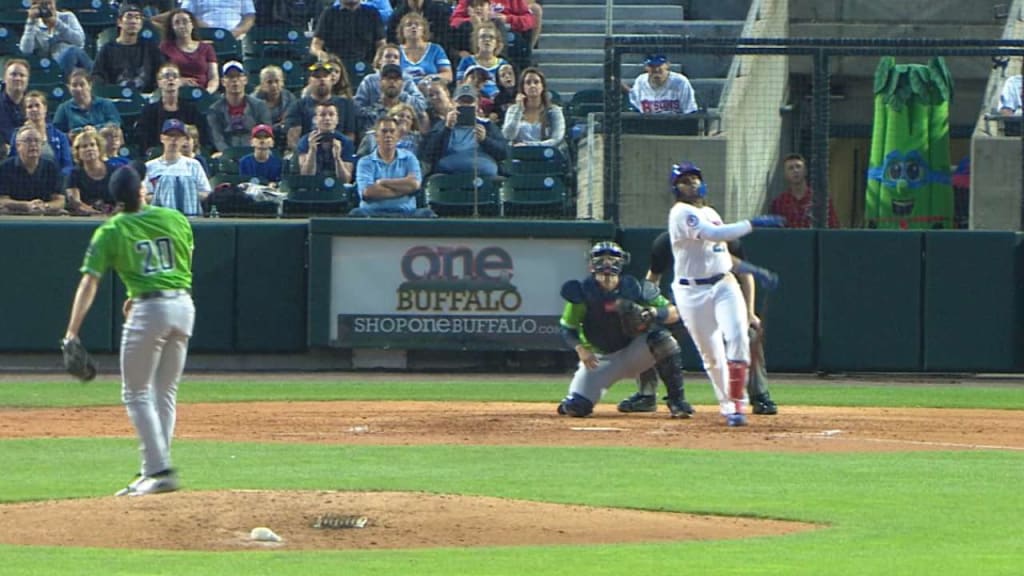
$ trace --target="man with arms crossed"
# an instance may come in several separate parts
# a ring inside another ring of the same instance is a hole
[[[170,451],[175,425],[177,388],[185,365],[189,340],[193,330],[195,311],[191,296],[193,233],[189,221],[177,210],[146,205],[142,180],[134,168],[126,166],[115,171],[110,180],[110,193],[123,207],[122,212],[110,218],[95,231],[81,267],[82,276],[75,295],[64,341],[77,341],[81,326],[94,300],[100,281],[108,269],[114,269],[126,287],[129,299],[124,304],[125,320],[120,348],[120,361],[122,376],[122,400],[141,443],[142,465],[139,475],[116,495],[140,496],[178,490],[178,478],[171,465]]]

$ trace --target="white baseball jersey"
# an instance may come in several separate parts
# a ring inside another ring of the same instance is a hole
[[[689,114],[698,110],[692,86],[686,76],[675,72],[669,72],[669,77],[661,87],[653,87],[650,82],[648,72],[639,75],[630,91],[630,102],[633,107],[645,114]]]
[[[1015,75],[1008,78],[1005,82],[999,99],[1000,105],[1000,109],[1005,108],[1014,111],[1014,115],[1021,115],[1022,103],[1021,95],[1022,85],[1022,75]]]
[[[678,201],[672,208],[669,214],[669,231],[674,257],[674,278],[701,279],[729,272],[732,267],[732,261],[725,242],[747,234],[753,229],[747,220],[725,226],[719,214],[710,206],[696,206]]]
[[[177,209],[187,216],[202,216],[202,209],[200,201],[200,193],[211,193],[211,186],[201,164],[193,158],[181,157],[173,162],[168,162],[161,157],[146,162],[146,190],[153,195],[153,205]]]

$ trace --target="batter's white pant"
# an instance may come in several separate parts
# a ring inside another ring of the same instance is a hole
[[[195,311],[191,296],[184,293],[177,296],[133,301],[130,314],[123,328],[120,355],[122,378],[122,400],[138,435],[142,457],[141,475],[148,476],[171,468],[170,449],[175,426],[177,389],[186,362],[188,343],[193,331]]]
[[[723,279],[713,285],[683,285],[673,281],[672,289],[676,306],[702,358],[704,368],[710,379],[722,414],[727,415],[737,412],[738,407],[729,394],[729,380],[728,361],[749,364],[750,358],[748,330],[749,326],[745,302],[737,280],[732,274],[727,274]],[[747,405],[748,399],[744,396],[740,405]]]
[[[569,387],[569,394],[576,393],[585,397],[596,405],[612,385],[622,379],[634,378],[644,371],[655,365],[655,360],[647,343],[647,333],[635,337],[625,348],[613,353],[597,355],[599,362],[598,366],[592,370],[587,368],[580,362]]]

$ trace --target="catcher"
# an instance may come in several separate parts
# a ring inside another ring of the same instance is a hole
[[[629,262],[629,254],[614,242],[599,242],[590,249],[590,276],[582,280],[570,280],[561,287],[561,295],[566,304],[560,321],[563,339],[579,356],[579,365],[570,384],[569,393],[558,406],[558,414],[584,418],[592,413],[595,405],[616,381],[634,377],[653,366],[669,390],[669,404],[682,402],[682,369],[677,341],[663,325],[678,322],[678,311],[660,293],[656,285],[622,274],[623,267]]]

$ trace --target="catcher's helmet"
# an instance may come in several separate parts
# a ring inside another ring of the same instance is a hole
[[[703,198],[706,194],[707,190],[701,170],[693,163],[688,161],[684,161],[673,165],[670,174],[669,182],[671,194],[679,197],[679,192],[676,186],[677,180],[682,176],[688,174],[693,174],[700,178],[701,182],[697,192],[698,196]]]
[[[624,250],[621,246],[614,242],[610,241],[603,241],[594,244],[590,251],[590,267],[592,272],[599,272],[617,274],[621,273],[624,266],[628,264],[630,260],[630,254]]]

